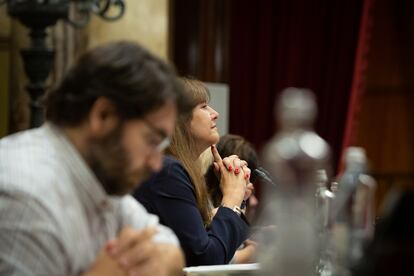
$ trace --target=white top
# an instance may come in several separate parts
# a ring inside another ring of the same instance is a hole
[[[116,237],[121,228],[128,225],[140,229],[149,226],[156,226],[159,230],[155,237],[155,241],[178,244],[178,240],[171,230],[158,224],[158,217],[150,214],[136,201],[131,196],[117,197],[108,196],[97,179],[78,152],[59,128],[47,123],[42,127],[18,133],[0,140],[0,275],[77,275],[89,269],[99,252],[108,240]]]

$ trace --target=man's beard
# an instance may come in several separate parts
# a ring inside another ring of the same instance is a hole
[[[122,138],[122,127],[118,126],[110,133],[103,138],[91,140],[89,146],[89,151],[86,157],[87,161],[97,178],[101,183],[105,191],[110,195],[116,195],[121,196],[130,193],[137,187],[138,183],[146,179],[150,172],[144,168],[141,169],[132,173],[129,170],[131,164],[129,156],[121,142]]]

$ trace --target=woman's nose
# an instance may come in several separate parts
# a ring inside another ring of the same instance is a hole
[[[211,108],[211,116],[213,120],[217,120],[219,116],[219,114],[215,109]]]

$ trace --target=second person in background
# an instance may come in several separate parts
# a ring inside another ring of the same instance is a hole
[[[259,166],[259,160],[256,151],[251,143],[241,136],[233,134],[226,134],[222,136],[216,146],[218,151],[221,156],[228,156],[234,154],[248,163],[248,166],[252,173],[250,179],[253,184],[255,176],[254,172]],[[222,197],[219,180],[214,172],[213,159],[211,152],[205,151],[203,154],[206,180],[209,194],[214,207],[218,207],[221,203]],[[247,203],[245,215],[250,223],[254,223],[256,219],[256,214],[258,206],[258,198],[253,194],[251,194]],[[256,189],[257,183],[254,183]]]
[[[192,113],[179,117],[172,139],[171,144],[167,150],[168,156],[164,159],[163,169],[152,177],[137,190],[134,195],[150,212],[159,215],[162,224],[166,225],[173,229],[179,239],[186,257],[187,266],[225,264],[230,262],[239,246],[244,242],[248,234],[248,225],[239,207],[244,199],[248,198],[250,170],[246,167],[246,162],[241,160],[235,155],[227,157],[222,160],[214,145],[219,141],[219,134],[217,130],[216,123],[219,114],[208,105],[209,93],[206,87],[202,82],[192,79],[182,79],[187,94],[192,98],[193,108]],[[222,196],[221,205],[213,215],[212,210],[203,173],[199,159],[200,154],[211,146],[211,148],[219,177]]]

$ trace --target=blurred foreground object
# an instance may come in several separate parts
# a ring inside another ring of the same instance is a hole
[[[345,170],[343,174],[338,177],[338,190],[333,213],[335,217],[335,222],[333,232],[337,259],[335,267],[335,275],[350,275],[351,268],[356,265],[363,255],[363,249],[365,244],[373,237],[375,216],[374,203],[376,184],[374,179],[366,173],[367,169],[367,157],[363,148],[355,147],[348,147],[345,153]]]
[[[316,191],[315,198],[316,202],[315,206],[316,208],[316,224],[318,247],[319,260],[316,266],[317,275],[326,276],[332,275],[333,271],[333,265],[334,249],[332,246],[332,227],[333,223],[331,218],[332,208],[335,198],[335,194],[327,188],[328,178],[326,170],[318,170],[316,173]]]
[[[366,248],[364,256],[357,265],[353,268],[352,275],[359,276],[408,275],[414,275],[414,267],[413,263],[414,257],[414,223],[413,219],[414,207],[414,190],[411,186],[404,189],[394,190],[389,193],[385,202],[382,218],[376,226],[375,233],[375,237]]]
[[[315,204],[316,170],[327,170],[330,152],[328,144],[314,132],[312,127],[316,114],[316,104],[314,96],[310,90],[294,88],[287,88],[282,93],[277,103],[275,111],[276,118],[281,130],[274,136],[266,146],[263,153],[264,166],[270,173],[278,185],[277,192],[273,191],[265,192],[266,207],[259,222],[276,225],[275,230],[268,233],[262,237],[263,247],[259,261],[262,265],[264,275],[316,275],[316,268],[318,249],[315,220]]]

